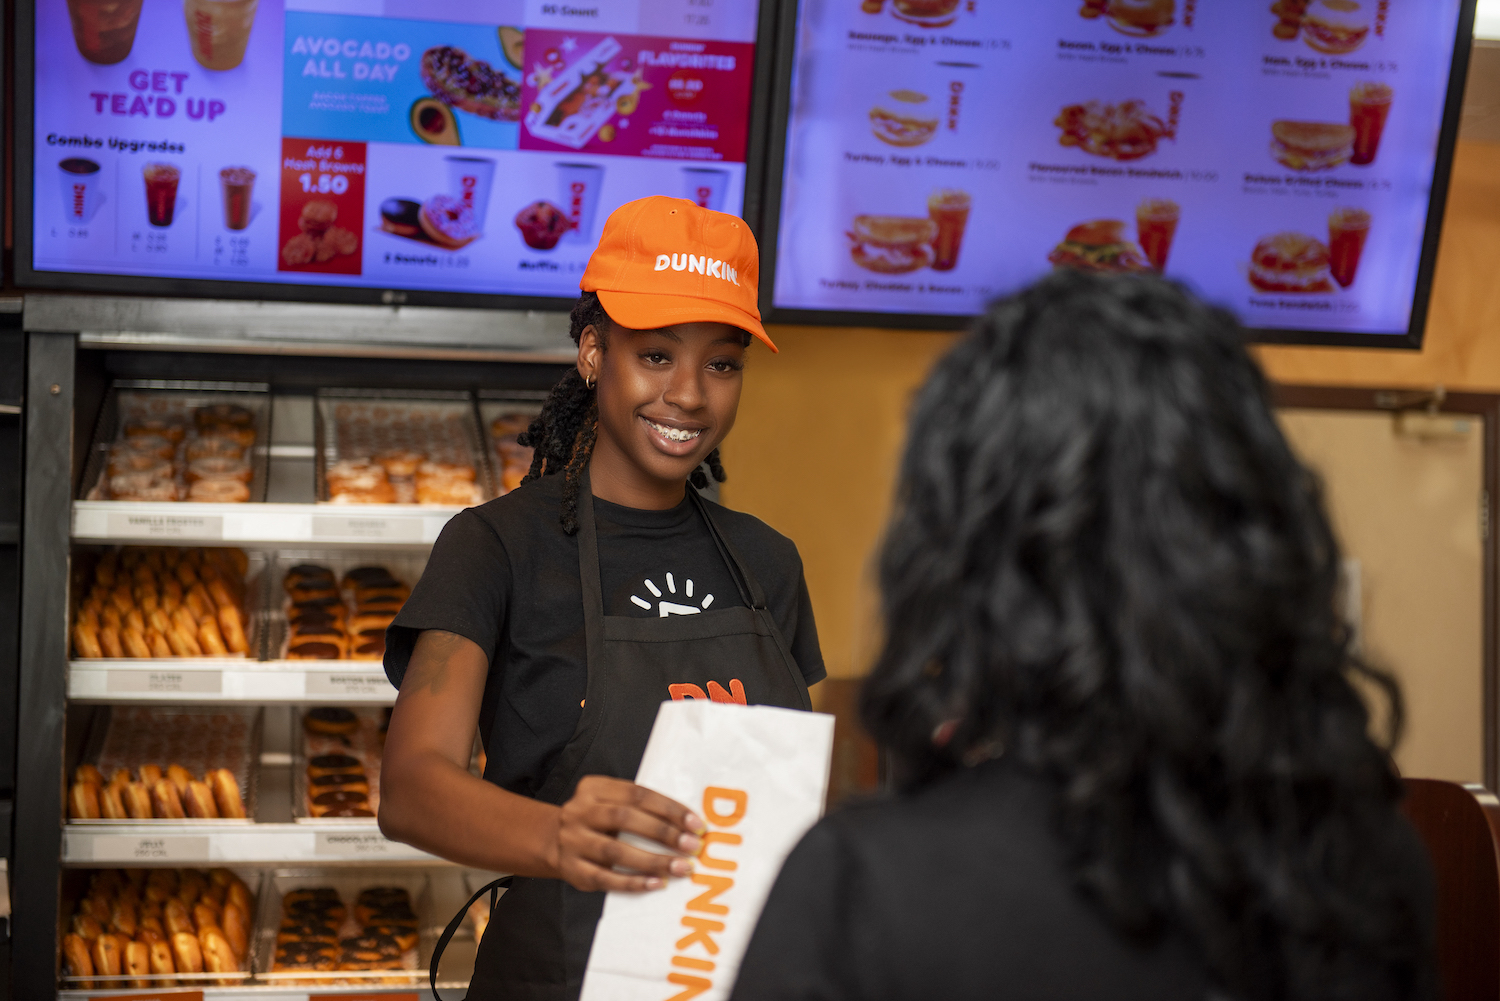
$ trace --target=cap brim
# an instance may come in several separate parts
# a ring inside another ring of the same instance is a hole
[[[724,323],[751,333],[773,351],[779,353],[757,317],[724,303],[695,297],[664,294],[598,290],[598,298],[612,320],[627,328],[646,330],[683,323],[702,322]]]

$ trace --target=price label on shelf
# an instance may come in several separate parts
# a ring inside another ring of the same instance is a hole
[[[190,670],[152,670],[123,669],[109,671],[107,691],[112,694],[223,694],[223,672],[215,670],[200,671]]]
[[[312,520],[312,533],[314,541],[331,541],[364,540],[386,542],[423,542],[423,522],[420,516],[402,517],[376,517],[353,515],[315,515]]]
[[[419,995],[414,992],[402,992],[392,993],[383,991],[378,993],[372,992],[354,993],[316,994],[317,1001],[419,1001]]]
[[[91,995],[88,1001],[203,1001],[204,995],[201,990],[173,990],[127,994]],[[400,995],[384,994],[377,999],[372,995],[362,995],[361,998],[370,998],[374,1001],[387,1001]],[[322,995],[323,998],[335,997],[331,995]],[[417,995],[408,995],[415,1001]]]
[[[173,514],[155,514],[120,512],[111,512],[107,518],[107,534],[112,537],[125,538],[216,540],[223,538],[223,517],[215,515]]]
[[[306,675],[305,693],[309,696],[354,697],[380,697],[393,698],[396,690],[382,673],[369,673],[347,672],[309,671]]]
[[[383,858],[394,854],[401,846],[396,845],[377,832],[347,832],[319,832],[314,849],[314,854],[319,857],[354,858]]]
[[[209,836],[99,835],[93,838],[93,860],[97,862],[202,862],[209,858]]]

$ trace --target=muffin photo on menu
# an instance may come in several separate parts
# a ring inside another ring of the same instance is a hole
[[[1176,0],[1085,0],[1079,12],[1081,17],[1092,20],[1103,17],[1111,27],[1131,37],[1148,38],[1162,34],[1175,22]]]

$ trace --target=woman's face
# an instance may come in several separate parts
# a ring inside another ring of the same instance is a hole
[[[579,372],[587,380],[596,379],[600,431],[593,459],[622,458],[651,481],[681,484],[720,443],[733,427],[741,392],[745,349],[743,332],[726,324],[699,321],[644,332],[612,325],[602,345],[596,330],[589,326],[580,339]]]

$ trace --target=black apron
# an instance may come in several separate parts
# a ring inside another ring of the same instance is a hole
[[[578,547],[587,658],[586,698],[578,726],[535,797],[558,806],[571,798],[578,780],[590,774],[634,780],[660,704],[670,698],[693,697],[811,710],[806,683],[767,607],[764,593],[720,529],[695,489],[688,490],[739,590],[743,606],[653,619],[604,615],[592,494],[586,476],[580,490]],[[571,1001],[577,999],[605,893],[579,891],[561,880],[509,876],[475,893],[469,904],[487,892],[491,895],[491,919],[478,952],[467,1001]],[[467,912],[467,904],[448,927],[431,962],[434,997],[440,955]],[[495,892],[502,885],[510,887],[496,903]]]

